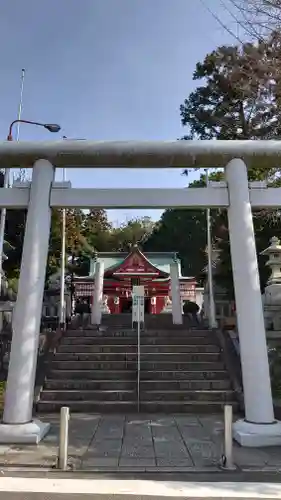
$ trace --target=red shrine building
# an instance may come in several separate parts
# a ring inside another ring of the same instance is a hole
[[[95,267],[97,262],[104,262],[103,308],[103,312],[106,313],[118,314],[131,312],[132,304],[132,288],[136,285],[143,285],[145,290],[145,313],[150,314],[158,314],[164,312],[171,312],[171,298],[170,265],[176,261],[179,267],[179,276],[180,288],[183,301],[188,300],[196,302],[201,306],[202,298],[202,289],[196,288],[196,278],[181,276],[181,264],[174,252],[150,252],[142,253],[138,247],[134,246],[129,253],[121,252],[108,252],[100,253],[91,260],[89,276],[83,277],[75,277],[74,281],[75,299],[85,299],[92,301],[94,282]]]

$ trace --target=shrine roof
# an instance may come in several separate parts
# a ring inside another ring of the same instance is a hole
[[[175,260],[176,252],[141,252],[144,256],[153,266],[159,270],[164,273],[170,274],[170,266]],[[124,261],[132,252],[102,252],[98,254],[96,261],[104,263],[104,268],[106,272],[122,264]],[[95,262],[92,258],[90,271],[90,275],[94,274]]]

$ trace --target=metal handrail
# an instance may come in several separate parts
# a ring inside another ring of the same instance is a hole
[[[140,355],[141,357],[140,331],[140,297],[138,297],[137,300],[137,351],[137,384],[138,412],[140,411],[140,376],[141,362]]]

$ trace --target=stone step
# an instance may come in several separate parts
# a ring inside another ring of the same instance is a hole
[[[118,370],[120,371],[112,370],[108,370],[105,372],[101,370],[71,370],[73,369],[61,370],[51,369],[48,375],[48,379],[57,380],[67,380],[71,379],[78,380],[84,379],[97,380],[136,380],[137,376],[137,370]]]
[[[134,380],[118,380],[114,379],[110,380],[65,379],[67,380],[51,379],[47,380],[45,384],[45,389],[48,390],[115,390],[136,390],[137,379],[136,376]],[[203,379],[199,380],[141,380],[141,389],[143,392],[153,390],[159,391],[186,390],[226,390],[231,388],[231,384],[229,380],[210,380]]]
[[[48,375],[48,379],[55,380],[68,380],[72,379],[77,380],[85,379],[90,380],[137,380],[137,368],[133,370],[109,370],[105,371],[99,370],[60,370],[51,369]],[[150,371],[142,372],[141,377],[143,381],[147,380],[151,381],[152,380],[156,381],[158,380],[167,381],[174,380],[178,381],[185,380],[228,380],[228,374],[226,370],[184,371],[179,371],[177,372],[173,371],[154,370]]]
[[[112,363],[119,362],[124,362],[128,361],[136,363],[137,359],[137,353],[123,352],[119,353],[114,352],[106,353],[93,353],[89,352],[79,353],[71,353],[57,352],[54,359],[56,362],[67,361],[88,362],[98,362],[103,363],[108,362]]]
[[[63,337],[61,341],[61,346],[66,345],[85,345],[89,346],[110,345],[137,345],[137,336],[133,337],[114,337],[110,336],[98,337],[92,337],[78,336],[76,337]]]
[[[143,369],[143,362],[152,362],[156,363],[160,362],[162,363],[169,362],[174,362],[178,363],[185,362],[185,363],[196,362],[208,363],[213,362],[219,362],[221,358],[220,353],[212,353],[207,352],[199,353],[186,353],[170,352],[150,353],[146,352],[140,354],[141,366]]]
[[[97,345],[93,344],[89,345],[84,345],[62,344],[57,348],[57,353],[125,353],[123,352],[130,353],[137,353],[137,343],[135,345],[119,344],[113,344],[103,345],[101,344]]]
[[[50,379],[46,381],[45,386],[45,390],[114,390],[118,391],[123,390],[135,390],[137,382],[135,376],[133,380],[116,380],[116,378],[104,380],[92,380],[82,379],[78,380],[72,379],[60,380],[56,379],[54,380]]]
[[[109,330],[93,330],[87,329],[85,330],[69,330],[65,333],[65,337],[71,338],[72,337],[96,338],[111,337],[137,337],[137,333],[136,330],[130,329],[121,330],[119,329],[111,331]]]
[[[155,344],[146,345],[141,342],[141,353],[171,353],[169,352],[178,353],[219,353],[220,351],[219,346],[215,345],[204,344],[200,345],[193,344],[189,345],[187,344],[183,345],[179,344],[180,345],[174,344],[173,345],[159,344],[155,345]]]
[[[223,362],[215,361],[208,362],[206,361],[170,361],[145,361],[147,360],[141,362],[142,371],[160,370],[163,371],[181,371],[183,370],[200,371],[224,370],[224,366]],[[101,370],[105,371],[110,370],[136,370],[136,361],[122,360],[124,361],[56,361],[56,359],[50,363],[53,370],[91,370],[96,371]]]
[[[108,336],[99,337],[87,336],[89,337],[82,336],[70,337],[64,336],[61,341],[61,345],[106,345],[137,345],[137,336],[131,337],[120,337]],[[206,337],[196,337],[187,335],[182,337],[172,336],[168,337],[153,337],[141,336],[141,345],[173,345],[171,346],[180,345],[198,345],[215,345],[214,339],[210,339]]]
[[[223,413],[225,404],[225,402],[219,401],[202,401],[194,400],[192,401],[141,401],[140,406],[140,411],[147,413],[165,413],[170,414],[179,413],[206,414],[210,414]],[[234,400],[227,403],[232,405],[234,413],[238,412],[238,403]]]
[[[41,394],[40,401],[61,401],[65,400],[76,401],[137,401],[137,391],[136,390],[52,390],[54,391],[44,390]],[[207,401],[219,401],[228,402],[233,400],[233,396],[234,394],[232,390],[218,391],[211,390],[207,391],[198,390],[196,391],[154,391],[141,391],[140,395],[140,399],[142,402],[159,401]]]
[[[170,329],[164,329],[158,328],[160,329],[154,328],[156,329],[147,329],[141,332],[143,335],[147,334],[147,336],[179,336],[177,337],[186,336],[207,337],[211,339],[215,336],[214,335],[213,332],[207,329],[196,329],[184,328],[172,330]]]
[[[198,370],[194,371],[188,370],[184,370],[175,372],[174,370],[168,371],[158,370],[145,371],[141,373],[141,380],[158,380],[167,381],[174,380],[178,381],[185,380],[229,380],[228,374],[226,370]]]
[[[172,334],[170,336],[166,336],[162,337],[161,336],[157,337],[142,335],[140,339],[141,341],[141,345],[172,345],[172,346],[179,345],[216,345],[215,339],[201,336],[186,335],[179,337]]]
[[[170,391],[201,390],[205,391],[212,390],[224,390],[231,389],[231,384],[228,379],[222,380],[213,380],[203,379],[195,380],[197,379],[185,380],[145,380],[141,379],[140,385],[142,392],[149,391],[153,391],[153,390],[161,392],[166,391]]]
[[[57,361],[56,358],[51,362],[51,368],[55,370],[77,370],[84,371],[82,370],[103,371],[114,371],[116,372],[128,370],[136,370],[137,366],[137,361],[125,361],[127,360],[119,361]],[[116,373],[116,377],[118,377],[118,373]]]
[[[229,389],[229,390],[175,390],[167,390],[161,391],[155,390],[145,391],[141,391],[141,402],[160,401],[203,401],[207,402],[212,401],[219,401],[228,402],[234,400],[234,394],[233,390]]]
[[[121,413],[136,413],[138,409],[137,402],[127,401],[74,401],[64,400],[62,401],[39,401],[36,406],[38,412],[47,413],[59,413],[61,407],[65,406],[69,407],[71,413],[76,413]]]
[[[122,337],[126,337],[137,336],[137,331],[130,328],[122,329],[116,328],[118,329],[94,330],[87,329],[85,330],[68,330],[64,336],[71,337],[81,336],[86,337],[95,337],[95,338],[107,336]],[[153,337],[168,337],[172,336],[183,337],[187,336],[206,337],[211,339],[215,336],[211,331],[207,330],[198,330],[182,329],[173,331],[169,329],[153,329],[148,330],[142,330],[141,333],[142,336]]]
[[[153,353],[145,352],[147,353],[141,353],[141,362],[173,362],[171,361],[180,362],[216,362],[220,360],[220,353],[210,353],[206,352],[202,353],[181,353],[169,352],[159,353],[155,352]],[[118,353],[114,352],[108,353],[70,353],[58,352],[55,356],[55,361],[78,361],[85,362],[83,361],[102,362],[117,362],[128,361],[137,362],[137,353],[130,353],[126,352]]]
[[[88,413],[136,413],[138,409],[137,406],[137,402],[125,401],[76,401],[64,400],[62,401],[39,401],[37,405],[37,409],[39,412],[50,413],[54,412],[59,413],[61,407],[65,406],[69,407],[71,412]],[[140,402],[140,411],[147,413],[184,413],[199,414],[222,413],[224,409],[224,402],[216,402],[211,401],[207,402],[197,401],[186,401],[182,402],[174,401],[153,401],[149,402]],[[232,404],[234,413],[238,410],[238,404],[234,401],[228,403]]]
[[[137,353],[137,344],[134,345],[120,344],[97,345],[93,344],[89,345],[85,344],[85,345],[62,344],[58,347],[57,352],[62,353],[121,353],[125,352],[130,353]],[[154,345],[145,345],[141,344],[141,352],[158,353],[172,352],[185,353],[216,353],[220,352],[219,347],[216,345],[202,344],[204,345],[165,345],[160,344]]]
[[[135,386],[135,390],[69,390],[55,390],[53,391],[45,390],[41,393],[40,400],[43,401],[61,401],[65,400],[76,401],[118,401],[137,401],[137,392]]]

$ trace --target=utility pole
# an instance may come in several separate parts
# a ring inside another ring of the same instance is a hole
[[[214,298],[213,277],[212,254],[212,245],[211,222],[211,212],[209,207],[206,211],[207,233],[207,243],[208,265],[208,296],[209,300],[208,309],[208,315],[209,329],[213,329],[217,328],[216,313],[215,303]],[[209,174],[208,169],[205,170],[206,176],[206,186],[209,187]]]

